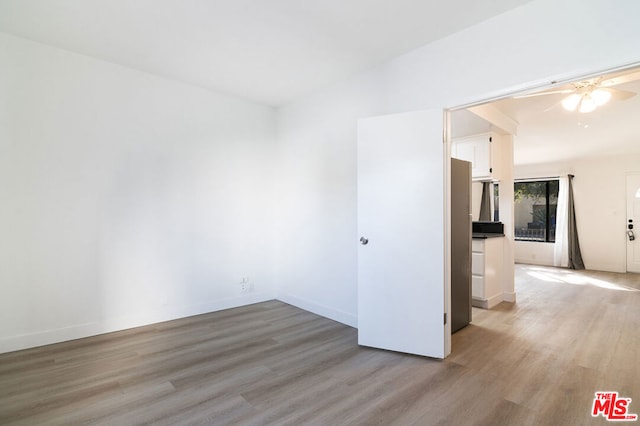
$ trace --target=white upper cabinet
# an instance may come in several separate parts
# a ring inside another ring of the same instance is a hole
[[[500,135],[493,133],[485,133],[476,135],[459,138],[452,140],[452,157],[463,160],[468,161],[472,163],[472,179],[477,181],[482,180],[500,180]]]

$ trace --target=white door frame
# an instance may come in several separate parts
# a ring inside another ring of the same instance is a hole
[[[445,357],[450,355],[451,351],[451,269],[452,262],[451,255],[451,113],[452,109],[444,109],[443,114],[443,149],[444,191],[443,190],[444,198],[444,227],[443,231],[444,249],[444,269],[443,273],[444,279],[444,313],[450,317],[445,325]]]
[[[634,210],[630,204],[632,203],[631,198],[633,190],[629,186],[632,179],[638,182],[634,187],[634,189],[640,188],[640,173],[630,173],[626,175],[625,190],[626,200],[625,233],[629,231],[627,227],[631,224],[634,227],[632,231],[636,239],[632,242],[629,241],[628,235],[625,235],[625,272],[640,273],[640,265],[638,262],[634,262],[632,258],[635,257],[633,251],[636,250],[640,250],[640,217],[639,219],[640,213],[634,217],[634,222],[629,224],[628,220],[632,218]]]
[[[640,67],[640,61],[606,68],[587,69],[572,75],[568,74],[556,80],[552,77],[545,81],[530,82],[515,86],[509,87],[491,94],[475,97],[466,102],[445,108],[445,131],[444,138],[446,157],[445,162],[450,162],[451,154],[451,139],[450,116],[453,111],[467,109],[520,95],[531,94],[574,82],[596,77],[605,74],[620,72]],[[446,269],[451,266],[450,251],[450,223],[445,228],[445,274],[447,293],[450,298],[450,273]],[[444,193],[447,198],[444,203],[445,211],[445,220],[449,220],[451,183],[448,177],[449,169],[445,164],[445,186]],[[510,301],[515,302],[515,291],[511,288],[512,292]],[[640,224],[638,224],[638,236],[640,240]],[[450,309],[450,299],[447,303]]]

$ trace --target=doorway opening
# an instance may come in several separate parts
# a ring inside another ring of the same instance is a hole
[[[547,87],[541,87],[457,108],[450,110],[452,156],[459,155],[455,147],[457,141],[479,134],[495,134],[509,141],[496,162],[502,169],[486,177],[478,176],[473,185],[473,218],[479,221],[483,188],[488,183],[499,192],[491,201],[499,207],[497,214],[492,214],[491,220],[503,222],[505,232],[501,285],[496,294],[487,294],[486,281],[483,296],[473,295],[490,303],[492,297],[515,302],[514,263],[554,266],[554,242],[550,231],[555,230],[555,217],[546,216],[547,222],[536,220],[552,197],[525,197],[530,207],[521,213],[515,203],[514,183],[519,181],[546,182],[571,174],[575,175],[575,196],[578,234],[587,269],[615,272],[631,272],[627,253],[634,253],[629,247],[628,221],[632,212],[626,212],[627,175],[640,172],[640,151],[637,147],[637,117],[640,112],[640,69],[637,64],[598,72],[567,81],[550,83]],[[599,87],[608,92],[608,102],[600,105],[588,105],[588,95],[592,98]],[[530,214],[529,220],[522,220],[521,214]],[[640,247],[637,251],[640,260]]]

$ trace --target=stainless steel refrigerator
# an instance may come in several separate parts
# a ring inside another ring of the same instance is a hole
[[[472,227],[471,204],[471,162],[451,158],[451,165],[451,329],[453,333],[463,328],[471,322],[471,249]]]

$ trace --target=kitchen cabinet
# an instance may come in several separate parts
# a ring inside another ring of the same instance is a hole
[[[495,133],[492,132],[459,138],[452,139],[452,157],[463,160],[468,161],[472,163],[472,179],[478,181],[485,181],[490,180],[495,181],[500,180],[501,164],[501,136]]]
[[[499,303],[503,300],[502,294],[503,270],[503,235],[498,237],[480,238],[473,238],[472,243],[472,305],[481,308],[490,309]]]

